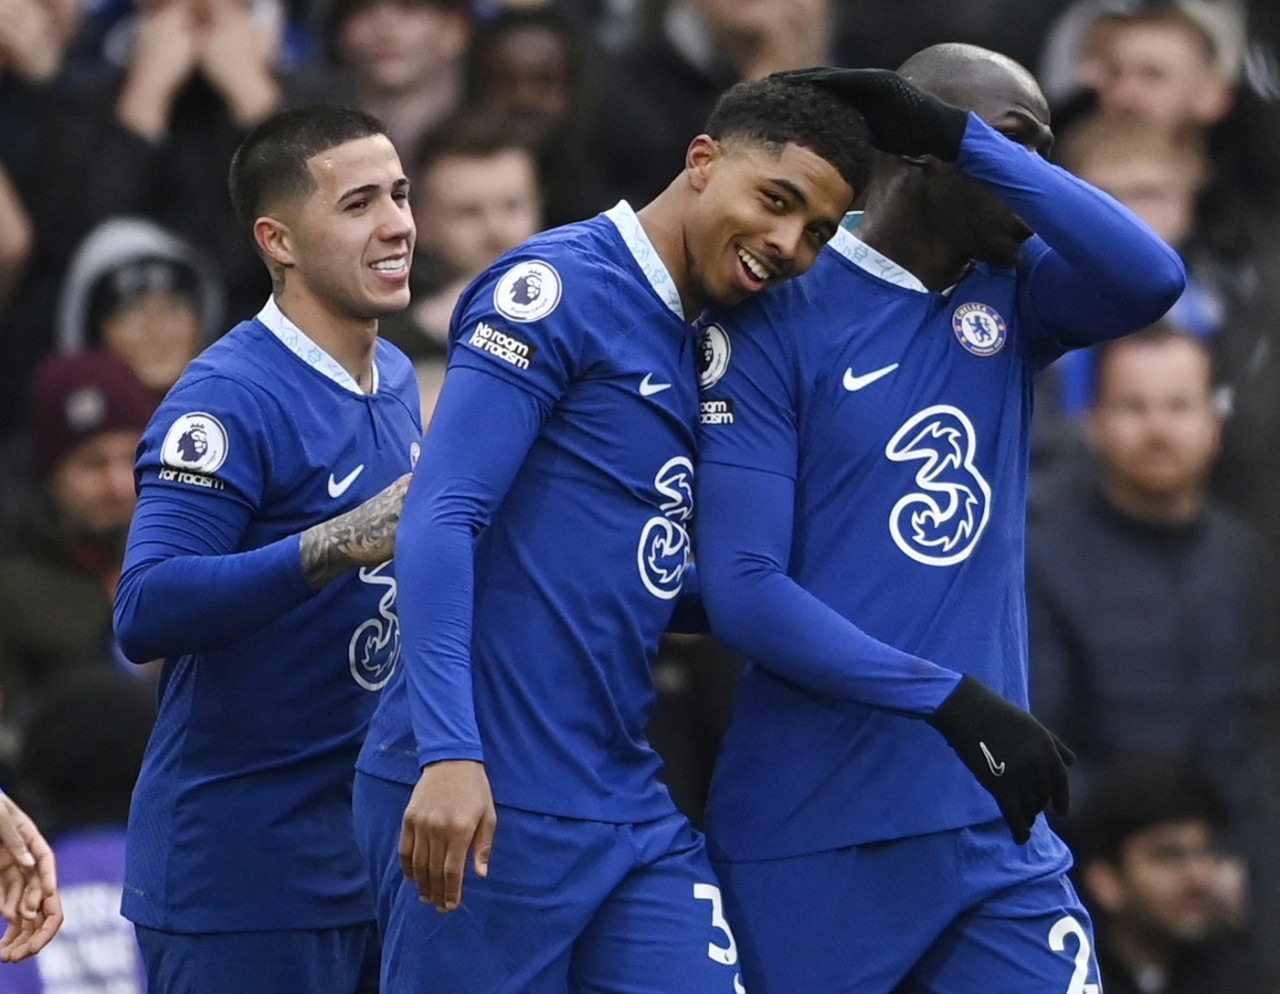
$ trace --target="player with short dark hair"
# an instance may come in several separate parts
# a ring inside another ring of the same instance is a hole
[[[138,663],[162,657],[159,714],[131,805],[123,912],[137,927],[151,986],[159,991],[342,994],[377,990],[377,943],[370,886],[351,830],[350,772],[378,693],[399,661],[400,641],[391,564],[395,530],[421,432],[417,389],[408,359],[378,338],[378,318],[406,307],[415,230],[408,206],[408,183],[394,148],[376,119],[357,111],[322,106],[282,112],[251,131],[232,161],[230,183],[237,210],[271,273],[274,293],[257,317],[237,325],[190,364],[147,427],[135,467],[140,492],[116,603],[116,630],[123,652]]]
[[[899,70],[811,70],[797,76],[832,88],[861,110],[881,151],[859,225],[837,237],[805,277],[718,319],[704,338],[698,503],[699,570],[713,631],[749,657],[711,787],[708,841],[744,951],[744,978],[751,992],[1079,991],[1096,982],[1088,918],[1065,877],[1071,856],[1037,814],[1049,804],[1066,809],[1070,752],[1028,713],[1023,537],[1033,375],[1064,350],[1133,331],[1162,314],[1186,279],[1178,257],[1123,207],[1043,159],[1053,139],[1044,98],[1030,73],[1001,55],[971,46],[945,45],[924,50]]]
[[[809,85],[766,79],[728,92],[709,132],[692,140],[684,169],[661,195],[637,212],[625,202],[591,219],[539,234],[500,259],[466,290],[453,316],[449,367],[401,525],[397,561],[407,663],[386,689],[359,760],[354,799],[357,834],[375,876],[384,941],[383,990],[548,994],[570,991],[730,993],[738,989],[736,949],[699,833],[679,814],[658,776],[660,761],[644,735],[655,694],[649,669],[687,578],[697,398],[695,318],[710,305],[728,307],[807,269],[840,224],[871,153],[858,115],[839,100]]]

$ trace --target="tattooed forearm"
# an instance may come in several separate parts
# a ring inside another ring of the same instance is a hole
[[[352,510],[307,529],[301,536],[300,552],[304,575],[313,588],[319,589],[348,569],[358,566],[372,566],[387,561],[394,554],[395,536],[410,478],[407,473],[378,494]]]

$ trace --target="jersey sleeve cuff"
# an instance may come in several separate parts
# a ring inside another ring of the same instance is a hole
[[[419,769],[438,762],[447,761],[475,761],[483,764],[484,760],[483,751],[479,745],[466,745],[468,746],[436,747],[418,750],[418,761]]]

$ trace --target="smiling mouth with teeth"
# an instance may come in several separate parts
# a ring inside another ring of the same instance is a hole
[[[768,280],[772,274],[757,259],[744,249],[739,248],[737,254],[751,274],[757,279],[763,282]]]
[[[397,272],[405,268],[405,259],[393,259],[382,261],[372,264],[372,268],[378,271],[385,272]]]

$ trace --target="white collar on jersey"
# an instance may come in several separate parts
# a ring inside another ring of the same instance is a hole
[[[863,270],[880,279],[901,287],[923,293],[929,293],[928,288],[913,274],[861,240],[850,230],[860,218],[860,212],[847,215],[829,244],[833,249]]]
[[[625,199],[604,213],[614,224],[657,295],[682,322],[686,320],[679,294],[673,278],[662,261],[644,229],[636,213]]]
[[[267,302],[256,318],[263,324],[288,348],[311,367],[344,388],[362,396],[364,392],[350,374],[330,355],[310,338],[280,310],[273,297],[269,297]],[[376,361],[372,369],[372,394],[377,392],[380,379]]]

